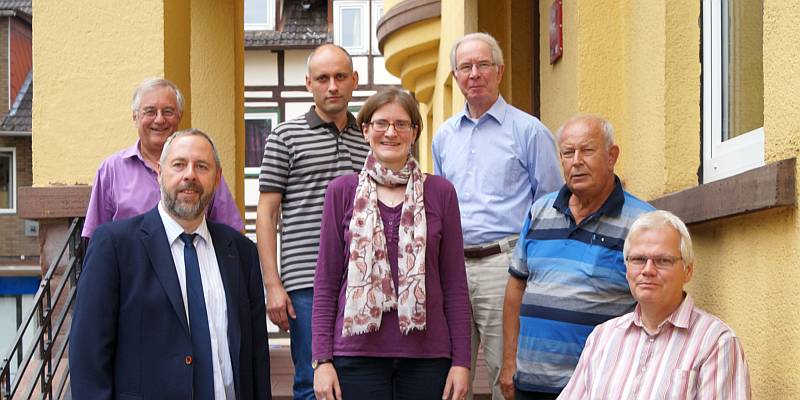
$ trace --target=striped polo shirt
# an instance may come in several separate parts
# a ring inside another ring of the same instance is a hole
[[[369,148],[352,114],[348,113],[348,124],[341,133],[334,124],[321,120],[313,107],[304,115],[277,125],[273,132],[269,135],[265,147],[259,179],[260,192],[282,192],[281,215],[282,220],[280,272],[284,288],[289,291],[313,287],[314,275],[319,246],[320,227],[325,193],[328,183],[337,176],[358,172],[362,169]]]
[[[631,295],[626,278],[622,252],[624,241],[630,226],[640,213],[654,210],[649,204],[623,191],[620,181],[615,176],[615,188],[607,200],[597,211],[576,224],[568,205],[571,194],[566,185],[559,191],[544,196],[535,202],[525,222],[509,270],[513,276],[527,281],[520,311],[520,329],[518,343],[516,385],[520,390],[556,393],[566,386],[578,361],[586,340],[594,326],[633,310],[635,302]]]

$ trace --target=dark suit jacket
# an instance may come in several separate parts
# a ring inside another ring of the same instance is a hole
[[[73,399],[192,399],[193,368],[187,357],[192,354],[192,345],[180,288],[172,256],[160,215],[156,208],[143,215],[103,225],[95,233],[91,239],[78,285],[71,330],[69,360]],[[208,221],[208,225],[225,289],[228,321],[228,339],[236,392],[238,400],[271,398],[269,361],[263,288],[256,247],[250,240],[226,226]]]

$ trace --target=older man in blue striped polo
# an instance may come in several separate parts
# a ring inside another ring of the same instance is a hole
[[[609,122],[597,116],[579,115],[569,119],[557,132],[557,143],[566,183],[560,190],[544,196],[535,202],[526,219],[511,262],[504,306],[504,354],[500,380],[505,398],[528,399],[555,399],[568,382],[578,361],[587,337],[595,326],[607,320],[632,311],[635,303],[628,288],[622,253],[624,241],[630,226],[639,214],[652,210],[652,206],[624,191],[614,169],[620,150],[614,142],[613,128]]]

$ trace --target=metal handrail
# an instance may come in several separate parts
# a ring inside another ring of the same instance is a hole
[[[61,399],[69,378],[68,363],[61,363],[65,358],[68,342],[68,326],[67,319],[72,307],[76,293],[76,284],[82,267],[85,245],[81,237],[83,218],[74,218],[67,233],[67,238],[57,257],[50,265],[34,298],[34,305],[21,325],[9,350],[5,353],[0,366],[0,400],[19,398],[32,399],[38,387],[37,399]],[[19,359],[23,352],[23,339],[31,332],[35,332],[33,341],[20,362]],[[18,369],[12,383],[11,377],[11,366],[16,357]],[[22,382],[27,379],[33,380],[24,389]],[[37,355],[38,365],[32,364],[33,356]],[[66,265],[62,267],[61,262],[67,256]],[[17,397],[21,390],[25,393],[23,397]],[[32,324],[35,315],[37,324]],[[53,292],[53,284],[58,285]],[[66,298],[61,298],[66,291]],[[56,275],[58,270],[60,277]]]

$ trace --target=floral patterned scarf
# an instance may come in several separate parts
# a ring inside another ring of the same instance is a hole
[[[410,155],[404,167],[400,171],[395,172],[381,165],[370,151],[360,174],[355,196],[353,212],[349,227],[352,236],[350,243],[342,336],[350,336],[377,331],[380,327],[383,312],[397,308],[401,333],[408,334],[412,329],[424,330],[426,325],[426,295],[425,266],[427,225],[423,200],[423,186],[424,176],[420,170],[417,161]],[[405,198],[402,206],[399,230],[398,257],[399,290],[395,290],[386,248],[386,239],[378,205],[377,184],[391,186],[406,185]]]

